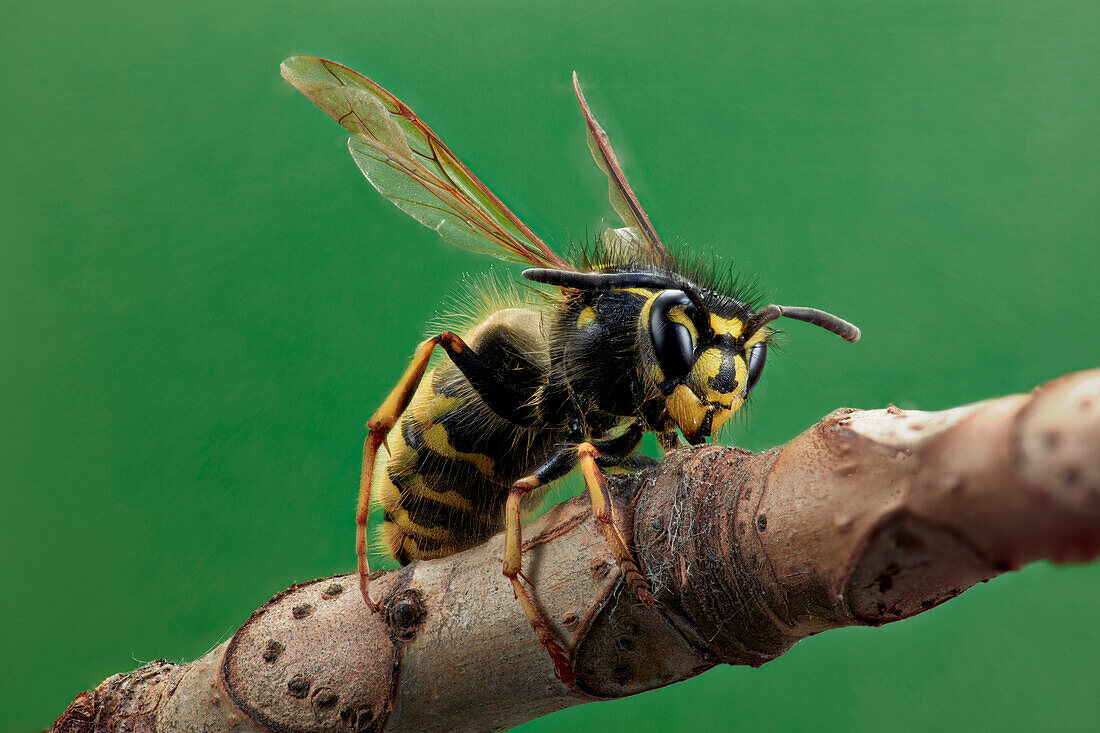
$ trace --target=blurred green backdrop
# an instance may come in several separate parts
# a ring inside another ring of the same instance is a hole
[[[1014,391],[1100,361],[1098,242],[1100,166],[1100,6],[1093,2],[744,2],[686,3],[501,2],[107,2],[4,3],[1,37],[0,548],[3,554],[0,708],[3,732],[46,727],[78,691],[151,658],[191,660],[226,638],[253,608],[290,583],[353,568],[352,517],[364,420],[392,385],[440,301],[464,272],[483,271],[494,263],[450,248],[373,192],[348,158],[342,130],[278,77],[278,62],[296,52],[327,56],[368,74],[406,100],[535,229],[560,246],[610,216],[604,181],[589,157],[568,78],[576,68],[654,222],[665,237],[711,251],[760,276],[776,299],[825,307],[859,323],[866,338],[855,348],[812,328],[788,324],[788,346],[771,360],[748,421],[728,438],[753,449],[784,441],[836,406],[941,408]],[[851,629],[815,637],[764,669],[720,668],[683,684],[616,703],[584,706],[529,724],[524,730],[707,730],[737,726],[747,730],[1082,729],[1100,719],[1099,566],[1056,568],[1043,563],[984,585],[923,616],[879,630]]]

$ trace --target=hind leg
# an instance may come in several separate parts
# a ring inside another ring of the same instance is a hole
[[[359,492],[356,513],[356,548],[360,591],[367,606],[375,613],[380,609],[369,594],[369,565],[366,539],[368,526],[374,469],[379,448],[385,446],[387,436],[407,408],[425,373],[435,346],[441,346],[477,392],[495,412],[518,425],[531,418],[524,406],[525,402],[499,375],[492,367],[467,346],[463,340],[448,330],[436,336],[428,339],[419,345],[408,367],[391,392],[368,421],[369,433],[364,443]]]

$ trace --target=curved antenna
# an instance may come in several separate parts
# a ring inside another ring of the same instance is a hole
[[[655,288],[663,290],[678,290],[683,291],[696,309],[690,317],[702,340],[708,340],[713,334],[709,319],[709,312],[697,287],[690,283],[680,281],[669,275],[653,273],[585,273],[573,271],[539,268],[529,268],[522,272],[523,277],[536,282],[566,288],[582,290],[604,290],[616,288]]]
[[[544,268],[530,268],[522,271],[522,276],[532,281],[555,286],[583,290],[602,290],[616,288],[632,288],[685,289],[683,284],[666,275],[651,273],[590,273]]]
[[[861,335],[860,329],[853,324],[827,312],[815,308],[783,306],[773,304],[767,306],[760,311],[750,320],[745,329],[745,334],[751,334],[767,323],[781,317],[786,317],[810,323],[832,332],[849,342],[855,343],[860,339]]]
[[[612,206],[628,226],[635,229],[646,241],[650,255],[653,259],[654,264],[666,266],[671,262],[671,257],[660,239],[628,182],[607,135],[594,116],[581,90],[578,76],[574,70],[573,77],[574,90],[586,121],[589,147],[597,164],[609,179],[609,196]]]

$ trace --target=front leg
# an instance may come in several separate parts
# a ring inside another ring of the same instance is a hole
[[[652,607],[655,602],[646,579],[641,572],[631,551],[615,523],[614,509],[605,477],[599,466],[601,458],[607,457],[595,443],[582,443],[577,449],[581,470],[591,498],[594,516],[610,547],[625,580],[640,601],[647,607]],[[621,456],[613,464],[618,465],[627,456]],[[627,455],[634,449],[632,445]]]
[[[436,346],[441,346],[489,408],[501,417],[523,427],[531,426],[533,415],[524,398],[493,369],[492,365],[485,361],[459,337],[450,331],[445,331],[420,343],[404,374],[389,395],[367,423],[369,432],[364,444],[359,493],[356,514],[356,550],[358,561],[357,569],[361,594],[367,606],[375,613],[380,607],[371,597],[369,591],[369,564],[366,540],[376,459],[379,448],[386,445],[386,438],[408,407],[428,367],[429,361]]]

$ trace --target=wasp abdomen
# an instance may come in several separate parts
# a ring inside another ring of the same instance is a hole
[[[453,363],[443,360],[425,376],[390,439],[390,458],[377,468],[378,500],[384,511],[382,530],[387,551],[404,565],[413,560],[443,557],[479,544],[503,528],[503,510],[510,485],[549,456],[552,445],[547,432],[522,427],[501,417],[491,410]],[[539,312],[520,309],[504,309],[493,314],[464,337],[466,344],[499,374],[524,401],[534,402],[549,363]]]

